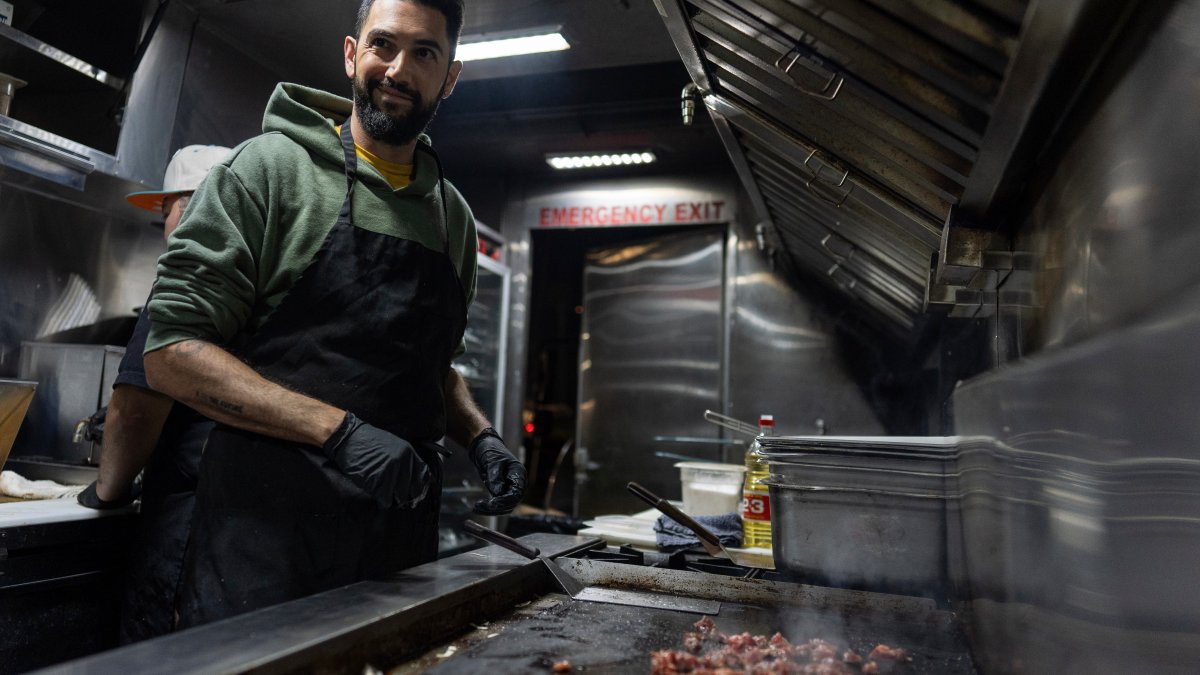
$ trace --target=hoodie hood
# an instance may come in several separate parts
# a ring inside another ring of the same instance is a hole
[[[309,150],[317,157],[340,166],[344,165],[344,153],[334,128],[346,122],[351,116],[353,105],[351,100],[319,90],[292,83],[279,83],[269,99],[264,115],[262,131],[282,133]],[[420,134],[414,155],[414,169],[411,183],[397,192],[403,194],[427,194],[433,191],[440,178],[439,167],[427,135]],[[360,162],[360,179],[384,186],[388,185],[383,176],[366,162]]]

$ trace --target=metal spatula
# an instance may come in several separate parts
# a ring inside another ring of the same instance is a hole
[[[540,552],[538,548],[532,548],[506,535],[469,520],[464,522],[463,528],[469,534],[533,560],[539,560],[547,567],[562,590],[574,600],[671,610],[700,614],[715,615],[719,613],[721,603],[718,601],[609,588],[587,587],[566,570]]]
[[[666,500],[659,497],[636,482],[630,482],[627,486],[628,491],[677,522],[693,531],[708,554],[714,557],[722,557],[732,559],[732,555],[724,547],[717,535],[686,514]]]

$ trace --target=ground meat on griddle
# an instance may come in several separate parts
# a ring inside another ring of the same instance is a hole
[[[837,646],[825,640],[819,639],[811,639],[807,643],[795,647],[793,651],[796,655],[806,657],[815,662],[835,658],[839,655]]]
[[[723,640],[724,636],[717,631],[715,624],[711,617],[705,615],[693,625],[697,632],[707,638],[713,638]]]
[[[801,644],[792,644],[779,632],[770,637],[745,633],[726,636],[719,632],[711,617],[705,616],[694,624],[695,631],[683,634],[683,650],[661,650],[650,653],[652,675],[674,675],[688,673],[699,675],[856,675],[882,672],[879,661],[871,660],[863,664],[863,657],[852,650],[843,650],[831,642],[820,639],[811,639]],[[885,660],[887,672],[896,664],[911,661],[904,650],[880,644],[872,650],[870,658]]]
[[[898,662],[907,662],[911,661],[904,649],[894,648],[884,644],[878,644],[867,657],[872,660],[888,660]]]

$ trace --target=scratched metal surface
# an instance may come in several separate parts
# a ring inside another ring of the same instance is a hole
[[[586,583],[682,594],[691,588],[691,595],[722,600],[721,611],[714,619],[719,630],[728,634],[745,632],[770,635],[778,631],[794,643],[820,637],[865,655],[878,643],[907,648],[914,661],[896,673],[964,675],[976,673],[957,617],[922,599],[755,580],[736,579],[699,573],[573,560],[567,566]],[[388,675],[406,675],[419,672],[456,674],[544,673],[558,661],[569,661],[573,669],[596,673],[648,672],[650,651],[682,648],[682,636],[701,616],[682,612],[574,601],[559,593],[547,593],[488,622],[474,624],[455,638],[438,644],[422,655],[390,669]]]

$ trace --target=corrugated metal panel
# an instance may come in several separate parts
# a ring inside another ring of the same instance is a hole
[[[759,206],[797,267],[805,269],[865,306],[890,327],[905,333],[920,313],[932,255],[937,251],[944,223],[962,195],[974,165],[1020,31],[1024,2],[961,3],[944,0],[842,0],[829,4],[800,0],[677,0],[661,0],[668,25],[714,116],[724,118],[723,136]]]
[[[1030,176],[1111,47],[1118,43],[1129,18],[1150,5],[1086,0],[655,0],[695,86],[700,90],[740,178],[771,238],[786,250],[792,267],[832,285],[865,311],[865,317],[893,333],[910,335],[921,311],[934,307],[958,317],[986,314],[990,280],[1002,278],[1004,269],[984,269],[970,260],[1003,261],[1013,206],[1025,193]],[[997,247],[997,251],[958,250],[964,244]],[[943,249],[955,241],[958,257],[948,260]]]

